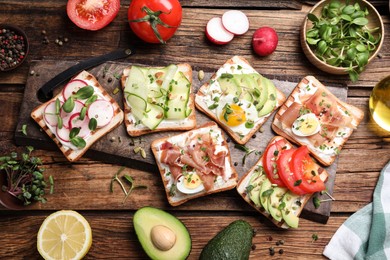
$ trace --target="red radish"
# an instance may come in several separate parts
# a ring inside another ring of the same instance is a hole
[[[222,19],[219,17],[215,17],[211,19],[207,22],[206,29],[206,35],[209,40],[214,43],[217,44],[221,45],[229,43],[233,38],[234,36],[235,35],[226,30],[222,24]]]
[[[257,54],[261,56],[265,56],[269,55],[274,52],[277,46],[278,42],[278,36],[276,32],[273,28],[267,27],[262,27],[258,29],[257,29],[253,35],[252,41],[252,45],[253,49]]]
[[[51,126],[56,127],[58,123],[56,112],[56,101],[52,101],[45,107],[44,112],[44,118],[46,122],[47,123]],[[61,106],[63,102],[60,102]]]
[[[97,121],[97,128],[103,127],[110,123],[114,115],[114,111],[111,103],[108,101],[101,99],[102,100],[97,100],[90,105],[88,109],[88,113],[87,113],[89,118],[95,118]]]
[[[60,115],[63,121],[63,125],[65,128],[69,128],[69,120],[73,114],[74,115],[75,113],[79,113],[84,106],[85,105],[81,102],[77,100],[75,102],[75,106],[71,113],[67,113],[65,112],[61,109]]]
[[[80,113],[76,113],[72,115],[69,121],[70,130],[71,129],[76,127],[81,129],[78,135],[76,135],[82,138],[83,138],[90,134],[91,130],[89,128],[89,117],[87,116],[85,116],[83,120],[80,120]]]
[[[65,142],[69,142],[70,140],[69,136],[70,132],[70,130],[64,127],[63,126],[60,130],[57,126],[56,131],[56,136],[61,140]]]
[[[63,89],[62,94],[65,100],[66,100],[73,94],[74,94],[81,88],[88,85],[85,81],[77,79],[73,79],[75,80],[71,80]]]
[[[222,23],[225,29],[231,33],[235,35],[242,35],[246,33],[249,29],[249,22],[248,18],[243,12],[236,10],[232,10],[225,12],[222,17]]]

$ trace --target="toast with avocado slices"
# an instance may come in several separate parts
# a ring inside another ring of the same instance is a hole
[[[235,56],[225,62],[211,78],[208,82],[201,86],[195,97],[195,103],[197,108],[216,122],[239,144],[245,144],[251,137],[266,121],[270,116],[285,100],[284,94],[276,88],[273,82],[259,74],[245,59],[239,56]]]
[[[72,162],[78,160],[96,141],[121,124],[123,120],[123,112],[115,101],[99,83],[93,75],[86,71],[82,71],[65,85],[65,87],[53,98],[37,107],[32,111],[31,116],[58,146],[68,160]]]
[[[176,206],[186,202],[186,201],[210,194],[232,189],[236,186],[238,177],[237,173],[232,165],[229,149],[221,129],[213,122],[209,122],[198,128],[177,135],[159,139],[152,142],[151,147],[154,155],[162,178],[168,201],[172,206]]]
[[[335,96],[321,83],[314,76],[307,76],[301,80],[277,113],[274,118],[272,129],[278,134],[285,137],[289,140],[300,145],[306,145],[313,156],[325,166],[331,165],[334,161],[349,137],[357,127],[363,118],[364,112],[358,108],[342,101]]]
[[[310,156],[306,146],[296,148],[283,137],[277,135],[269,142],[265,151],[256,164],[242,177],[237,186],[237,191],[244,199],[248,203],[278,226],[284,228],[297,228],[299,223],[299,216],[303,208],[314,193],[326,190],[325,183],[328,177],[327,171],[317,164]]]
[[[124,94],[124,106],[126,130],[130,136],[138,136],[154,132],[174,130],[190,130],[196,126],[196,122],[194,100],[194,96],[192,92],[192,67],[188,64],[181,64],[175,65],[173,64],[165,67],[143,67],[134,65],[128,68],[124,69],[121,81]]]

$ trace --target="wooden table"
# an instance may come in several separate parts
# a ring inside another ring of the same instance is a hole
[[[48,204],[36,204],[27,210],[13,212],[0,207],[0,258],[11,259],[36,259],[40,256],[36,249],[36,234],[43,220],[54,210],[71,209],[81,212],[90,223],[93,230],[93,244],[86,259],[102,258],[109,259],[142,259],[147,258],[137,241],[132,224],[133,213],[140,207],[149,205],[167,210],[184,222],[192,235],[192,249],[189,259],[197,259],[203,247],[216,233],[234,220],[244,219],[251,223],[257,232],[253,240],[256,247],[251,253],[251,259],[288,259],[321,258],[323,249],[337,229],[347,218],[372,200],[372,194],[380,171],[390,157],[389,133],[381,130],[370,119],[368,108],[368,98],[371,90],[378,80],[390,74],[390,20],[387,1],[371,1],[381,13],[386,32],[383,48],[380,53],[361,75],[359,82],[353,83],[345,76],[335,76],[324,73],[312,66],[302,52],[299,40],[300,26],[312,3],[296,1],[262,1],[258,0],[236,1],[183,0],[183,22],[175,36],[165,45],[151,45],[141,42],[131,31],[127,23],[127,10],[130,1],[123,1],[119,15],[110,25],[100,31],[92,32],[79,29],[66,16],[66,0],[41,1],[0,0],[0,23],[12,23],[24,29],[29,36],[31,47],[28,61],[15,71],[0,74],[0,155],[21,148],[15,146],[13,139],[29,69],[34,60],[61,60],[78,61],[133,44],[138,52],[123,62],[156,65],[184,62],[189,62],[195,70],[214,71],[227,59],[234,55],[241,55],[248,59],[259,72],[270,78],[297,82],[306,75],[313,75],[326,84],[340,84],[348,86],[348,102],[364,110],[365,118],[346,144],[339,157],[332,209],[328,224],[321,224],[302,219],[298,230],[280,230],[246,204],[234,190],[194,200],[178,207],[170,207],[166,199],[159,174],[126,168],[125,172],[133,177],[138,183],[148,186],[147,190],[135,191],[126,203],[122,204],[123,195],[118,188],[111,194],[109,188],[110,179],[118,170],[120,166],[82,158],[78,163],[68,163],[59,151],[35,151],[44,161],[47,176],[52,175],[55,180],[55,193],[48,196]],[[205,37],[204,30],[207,20],[230,9],[241,9],[248,15],[251,25],[248,33],[235,39],[227,46],[217,46],[209,43]],[[273,26],[279,34],[279,44],[275,53],[265,58],[256,57],[249,46],[254,29],[265,25]],[[70,41],[62,46],[54,44],[55,39],[60,36],[68,37]],[[270,246],[284,250],[283,255],[269,256]],[[46,30],[50,43],[45,46],[41,30]],[[284,245],[276,247],[275,242],[281,239],[285,241]],[[318,234],[318,241],[312,241],[312,234]]]

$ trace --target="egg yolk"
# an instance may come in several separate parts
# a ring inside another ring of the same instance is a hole
[[[317,120],[313,118],[307,117],[304,121],[300,123],[299,127],[299,131],[303,134],[306,135],[310,135],[314,134],[318,126],[318,120]]]
[[[194,189],[200,186],[202,182],[201,181],[198,175],[194,173],[195,174],[189,174],[185,176],[184,181],[184,186],[189,189]]]
[[[241,107],[236,104],[232,104],[230,105],[226,105],[223,109],[221,114],[220,115],[220,120],[225,122],[228,126],[232,126],[232,127],[240,125],[246,121],[246,117],[245,112],[242,107]]]

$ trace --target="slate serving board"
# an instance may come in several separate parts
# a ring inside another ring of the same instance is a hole
[[[98,141],[90,148],[84,156],[96,160],[123,165],[152,172],[158,171],[153,155],[150,148],[150,143],[157,138],[174,135],[179,132],[163,132],[137,137],[130,137],[127,133],[123,123]],[[31,145],[38,149],[54,150],[58,149],[54,142],[44,133],[30,116],[31,111],[41,103],[36,96],[37,91],[43,84],[62,71],[77,63],[72,61],[33,61],[29,71],[35,71],[33,75],[29,74],[26,85],[18,123],[15,133],[15,145]],[[226,135],[230,148],[232,160],[240,177],[244,175],[258,160],[270,139],[276,135],[271,128],[274,113],[269,119],[246,145],[250,149],[256,149],[259,153],[254,152],[247,156],[245,164],[242,163],[245,152],[234,147],[234,142]],[[131,64],[116,62],[108,62],[89,70],[97,78],[100,83],[123,109],[122,98],[122,90],[116,94],[112,92],[117,88],[121,89],[119,77],[120,78],[123,69]],[[311,199],[300,216],[322,223],[326,223],[330,215],[331,203],[323,203],[320,208],[315,209]],[[298,82],[273,80],[275,86],[283,92],[287,98]],[[326,168],[330,174],[327,184],[328,192],[332,195],[337,165],[337,159],[334,164]],[[196,92],[202,84],[208,80],[214,72],[206,72],[203,80],[199,81],[197,71],[193,71],[193,91]],[[332,87],[326,86],[339,98],[345,102],[347,95],[347,87]],[[201,112],[196,111],[197,125],[199,126],[211,120]],[[132,150],[137,146],[143,147],[146,152],[146,160]],[[21,132],[23,125],[27,125],[27,136]],[[62,89],[65,83],[55,90],[55,94]],[[323,195],[319,198],[328,199],[327,195]],[[147,66],[146,64],[137,64]]]

